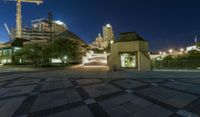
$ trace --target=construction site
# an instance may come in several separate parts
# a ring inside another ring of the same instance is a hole
[[[59,36],[64,36],[69,38],[75,41],[80,44],[80,47],[84,47],[85,43],[82,39],[75,34],[69,31],[67,25],[63,22],[59,20],[54,20],[52,12],[48,12],[47,18],[41,18],[30,21],[31,25],[30,27],[24,27],[22,21],[22,7],[23,3],[29,3],[36,4],[38,5],[43,4],[43,0],[15,0],[11,1],[9,0],[5,2],[7,3],[12,2],[16,2],[16,27],[14,28],[9,28],[6,23],[4,25],[6,30],[7,30],[9,38],[9,41],[4,43],[0,43],[0,64],[12,64],[14,60],[13,59],[13,54],[18,51],[25,46],[27,46],[35,44],[44,45],[50,43],[56,38]],[[18,62],[20,63],[23,61],[19,60]]]

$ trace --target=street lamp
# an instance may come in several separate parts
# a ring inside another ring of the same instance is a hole
[[[181,54],[184,53],[185,49],[184,51],[184,48],[181,48],[180,51]]]
[[[115,42],[112,40],[111,39],[110,44],[113,44]]]
[[[162,55],[164,53],[162,52],[160,50],[159,55]]]
[[[172,54],[174,50],[173,49],[169,49],[169,53]]]

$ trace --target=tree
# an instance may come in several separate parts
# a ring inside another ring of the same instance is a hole
[[[61,59],[63,63],[68,63],[70,59],[70,58],[77,57],[80,53],[80,48],[78,43],[74,41],[64,37],[60,37],[60,38],[55,39],[53,43],[50,46],[52,51],[51,55],[52,53],[52,57],[59,58]]]
[[[15,52],[14,58],[19,60],[20,59],[24,60],[25,64],[26,63],[34,64],[36,66],[45,65],[49,64],[49,58],[52,56],[49,54],[49,50],[48,46],[42,46],[44,47],[37,45],[39,44],[32,44],[34,45],[30,45],[26,47],[24,47],[19,51],[16,53]]]
[[[69,39],[65,37],[61,37],[54,39],[55,40],[51,43],[43,44],[33,44],[26,47],[24,47],[14,55],[14,58],[19,60],[20,59],[24,60],[26,62],[24,63],[29,63],[34,65],[37,66],[49,66],[51,63],[51,59],[53,58],[57,58],[61,59],[63,64],[68,64],[70,59],[75,58],[73,57],[78,57],[80,54],[80,48],[81,50],[79,43],[76,42],[76,41]]]

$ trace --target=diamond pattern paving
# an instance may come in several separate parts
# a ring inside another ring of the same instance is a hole
[[[157,86],[153,86],[155,87],[151,87],[146,89],[139,90],[138,92],[146,96],[148,96],[157,100],[165,103],[178,108],[182,108],[193,101],[199,97],[192,95],[176,91],[164,88]]]
[[[0,78],[0,99],[0,117],[26,116],[35,117],[169,117],[180,116],[180,110],[184,110],[184,112],[188,112],[187,115],[191,115],[200,116],[200,87],[198,84],[199,79],[174,79],[174,80],[158,78],[144,79],[146,78],[139,79],[111,78],[107,79],[96,78],[92,79],[86,78],[74,78],[62,77],[60,78],[48,75],[48,77],[42,76],[37,78],[34,74],[34,78],[28,77],[24,77]],[[150,84],[157,84],[155,85],[148,85]]]
[[[40,80],[41,79],[35,79],[31,78],[33,79],[29,78],[25,78],[23,79],[17,80],[9,85],[7,86],[17,86],[21,85],[34,84],[38,83]]]
[[[120,89],[116,87],[109,84],[96,84],[98,85],[93,85],[84,87],[84,88],[86,91],[87,92],[88,92],[91,97],[97,97],[110,94],[115,93],[121,91]]]
[[[111,117],[144,117],[142,116],[146,115],[146,117],[154,117],[158,115],[162,115],[163,117],[167,117],[173,113],[172,111],[165,109],[150,102],[142,99],[134,95],[130,94],[126,94],[124,95],[123,95],[112,98],[99,102],[102,107],[108,112]],[[155,113],[157,111],[160,113]],[[145,113],[149,113],[148,115]]]
[[[47,117],[94,117],[94,116],[87,106],[82,106],[80,107],[66,111],[59,113],[49,116]]]
[[[200,94],[200,85],[191,84],[189,83],[175,82],[169,82],[162,85],[167,87],[176,89],[186,91],[193,93]]]
[[[21,97],[17,98],[13,98],[11,99],[0,100],[0,116],[3,117],[11,117],[22,103],[25,99],[25,97]]]
[[[34,88],[36,85],[30,85],[28,86],[23,86],[8,88],[0,88],[0,98],[7,97],[8,96],[12,96],[26,94],[31,93],[31,92]]]
[[[97,83],[101,83],[102,81],[98,79],[80,79],[76,81],[81,85],[87,85]]]
[[[61,81],[57,82],[49,82],[45,83],[42,89],[42,91],[46,91],[50,90],[61,89],[66,88],[73,87],[72,83],[69,81]]]
[[[113,83],[126,89],[130,89],[135,88],[146,85],[145,83],[137,82],[139,81],[127,80],[120,80],[118,81],[114,81]]]
[[[31,110],[32,112],[42,110],[51,108],[63,105],[77,102],[82,100],[78,93],[74,90],[76,89],[66,89],[64,90],[54,91],[52,92],[44,93],[40,95],[39,96],[35,102]]]

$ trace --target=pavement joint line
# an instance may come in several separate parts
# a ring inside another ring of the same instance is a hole
[[[0,100],[10,99],[15,98],[28,96],[27,92],[26,94],[13,95],[11,96],[0,97]]]
[[[81,96],[83,100],[87,100],[93,98],[83,89],[85,88],[79,87],[81,88],[76,88],[76,90],[80,96]]]
[[[155,86],[159,86],[159,84],[155,83],[150,83],[150,85]]]
[[[150,83],[141,79],[139,79],[133,78],[135,79],[129,79],[131,80],[136,81],[147,84]]]
[[[200,117],[200,116],[194,113],[186,111],[187,110],[180,110],[175,113],[184,117]]]
[[[173,87],[168,87],[163,85],[159,85],[160,87],[164,87],[163,88],[172,90],[184,93],[196,96],[200,96],[200,94],[195,93],[183,90],[179,89],[171,88]]]
[[[101,101],[104,100],[117,96],[121,95],[126,94],[124,91],[120,91],[118,92],[113,93],[105,95],[104,95],[97,97],[93,98],[97,101]]]
[[[57,91],[63,90],[70,89],[74,88],[74,86],[70,86],[72,87],[60,88],[48,90],[43,90],[41,89],[40,93],[47,93]]]
[[[193,111],[193,109],[194,109],[199,106],[200,106],[200,97],[198,98],[189,104],[187,105],[183,108],[184,110]]]
[[[109,116],[105,110],[97,103],[96,103],[95,99],[92,98],[84,89],[85,88],[79,87],[81,88],[76,88],[76,90],[78,93],[82,98],[82,99],[86,100],[83,102],[87,103],[85,104],[88,105],[88,106],[91,111],[95,116],[96,117],[109,117]],[[75,79],[74,84],[77,84],[77,82]]]
[[[39,83],[31,83],[27,84],[21,85],[10,86],[6,86],[6,88],[10,88],[19,87],[32,85],[37,85]]]
[[[75,79],[71,79],[69,80],[72,84],[73,85],[76,87],[76,86],[80,86],[76,80]]]
[[[168,81],[173,82],[177,81],[173,79],[168,79]]]
[[[129,94],[134,92],[134,90],[128,89],[124,91]]]
[[[8,85],[13,83],[21,78],[22,77],[18,77],[10,80],[3,81],[6,82],[8,82],[0,87],[6,87]]]
[[[29,115],[27,116],[32,117],[42,117],[54,114],[61,112],[62,112],[73,109],[79,107],[83,105],[85,105],[83,101],[79,101],[77,102],[71,103],[63,105],[50,108],[49,108],[42,110],[29,113]]]
[[[87,105],[91,104],[96,103],[95,99],[91,99],[93,98],[85,100],[84,101],[86,105]]]
[[[151,85],[147,84],[139,87],[131,88],[133,90],[140,90],[148,88],[153,86]]]
[[[91,83],[82,85],[78,83],[78,86],[76,87],[81,86],[79,87],[83,86],[87,86],[100,84],[104,83],[106,82],[97,82],[95,83]]]
[[[104,96],[100,96],[98,97],[96,98],[100,99],[100,97],[102,98],[102,100],[106,99],[110,96],[111,97],[115,97],[118,93],[118,95],[123,93],[121,91],[120,93],[118,92],[116,93],[114,93],[108,94]],[[198,100],[196,100],[194,101],[189,104],[186,105],[183,109],[183,110],[193,114],[196,113],[191,110],[187,109],[186,109],[190,104],[194,103],[196,103],[194,102]],[[52,110],[50,109],[46,109],[39,112],[35,112],[38,113],[39,115],[41,114],[42,116],[43,111],[45,114],[45,110]],[[83,99],[80,103],[82,104],[78,105],[77,106],[77,107],[81,105],[84,105],[85,103],[85,102]],[[164,102],[161,102],[161,107],[167,108],[164,106],[168,105],[167,106],[169,105],[167,104],[163,106],[162,103]],[[178,90],[173,88],[170,90],[176,90],[180,92],[182,92],[182,90]],[[53,114],[59,112],[60,112],[59,110],[57,111],[53,111]],[[135,89],[143,89],[140,87],[138,88],[132,88]],[[94,105],[97,103],[92,103],[87,105],[91,105],[94,104]],[[74,109],[70,107],[68,109],[67,107],[67,110]],[[36,96],[34,95],[30,95],[26,98],[33,96]],[[110,84],[113,85],[112,82],[114,81],[110,81]],[[94,85],[92,84],[88,84],[87,86]],[[81,86],[79,87],[78,88],[78,89],[81,88],[84,90]],[[165,88],[169,89],[172,87],[167,87]],[[61,111],[65,111],[66,109],[65,109],[61,110]],[[175,113],[179,111],[179,110],[173,112],[175,112]],[[38,84],[41,85],[45,83],[40,83],[42,84]],[[57,107],[54,107],[55,110]],[[124,89],[123,92],[124,93],[125,93]],[[182,93],[186,93],[188,92],[184,92]],[[17,117],[21,117],[21,116],[17,116]],[[53,90],[49,91],[52,92],[52,91]],[[135,94],[135,92],[132,93]],[[98,103],[97,106],[99,106]],[[52,114],[52,112],[49,113]],[[24,116],[22,114],[22,116],[22,117]],[[97,83],[100,84],[102,83]],[[137,91],[136,94],[137,96]],[[103,110],[105,111],[104,108]],[[84,79],[83,77],[82,79]],[[121,78],[120,80],[122,80]],[[147,86],[149,86],[148,84]],[[132,90],[131,88],[130,90]],[[192,95],[194,95],[193,93]],[[146,98],[145,100],[147,100]],[[152,102],[151,100],[150,102]],[[157,105],[159,105],[158,103]],[[60,106],[59,108],[61,108]],[[170,106],[169,108],[171,108]],[[76,82],[76,79],[75,80]],[[97,114],[96,115],[97,117]]]
[[[125,90],[127,89],[123,87],[118,85],[119,84],[115,84],[114,82],[110,82],[107,84],[109,84],[116,87],[122,89],[120,90]]]
[[[32,92],[28,95],[31,96],[39,95],[41,93],[38,91],[36,92]]]
[[[176,80],[183,83],[186,83],[196,85],[200,85],[200,83],[189,82],[178,79]],[[193,78],[191,79],[195,79],[197,78]]]
[[[36,100],[40,93],[39,93],[43,86],[43,84],[39,84],[36,86],[35,87],[32,91],[30,95],[26,98],[16,111],[13,115],[13,117],[24,115],[28,114],[30,111],[32,106]],[[38,82],[45,82],[46,79],[42,79]]]
[[[97,103],[92,103],[94,104],[89,104],[88,106],[91,111],[94,115],[96,117],[110,117],[106,111]]]
[[[142,94],[137,92],[137,91],[133,93],[135,95],[141,98],[151,102],[155,104],[168,109],[175,112],[176,111],[179,109],[175,107],[162,102],[157,100],[153,98]]]

